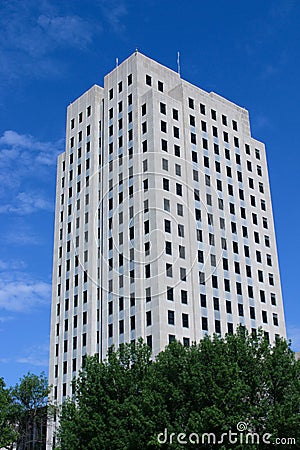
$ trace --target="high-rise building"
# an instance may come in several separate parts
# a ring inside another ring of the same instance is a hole
[[[95,85],[70,105],[67,112],[66,150],[58,159],[53,278],[53,289],[49,380],[54,389],[54,399],[59,402],[71,393],[71,381],[82,365],[86,354],[98,354],[100,359],[105,357],[109,348],[142,337],[156,354],[175,338],[186,346],[208,334],[232,333],[240,323],[255,332],[260,326],[272,342],[278,336],[286,336],[268,174],[264,144],[251,137],[248,111],[212,92],[207,92],[181,79],[181,75],[136,52],[105,77],[104,88]]]

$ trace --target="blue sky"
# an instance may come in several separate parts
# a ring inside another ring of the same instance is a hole
[[[300,77],[300,3],[296,0],[213,0],[209,2],[202,0],[87,0],[83,1],[31,0],[2,0],[0,7],[0,178],[0,374],[10,386],[29,370],[36,373],[47,371],[49,334],[56,157],[64,148],[66,106],[94,84],[102,84],[104,75],[114,68],[116,58],[122,61],[138,48],[141,52],[169,67],[176,69],[177,50],[181,52],[181,73],[183,78],[208,91],[214,91],[249,110],[253,137],[266,142],[288,334],[293,341],[294,349],[300,351],[299,255],[300,251],[299,227],[300,215],[298,206],[300,153],[298,140],[300,92],[298,84]]]

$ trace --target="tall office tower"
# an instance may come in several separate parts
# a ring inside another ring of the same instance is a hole
[[[66,149],[58,160],[53,279],[53,293],[49,381],[54,387],[54,399],[60,402],[71,393],[70,382],[82,365],[86,354],[99,354],[100,359],[105,357],[109,348],[143,337],[156,354],[175,338],[188,345],[208,334],[232,333],[240,323],[250,330],[263,329],[272,342],[277,335],[285,337],[285,326],[268,176],[264,144],[251,137],[248,111],[213,93],[208,93],[181,79],[181,75],[136,52],[105,77],[104,88],[95,85],[69,106],[67,114]]]

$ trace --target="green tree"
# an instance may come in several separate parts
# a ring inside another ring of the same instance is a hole
[[[10,391],[13,398],[15,407],[14,424],[18,435],[16,440],[17,448],[20,450],[32,449],[37,450],[44,448],[45,434],[47,422],[47,398],[50,391],[47,379],[44,373],[38,376],[29,372],[27,375],[23,376],[13,389]]]
[[[3,378],[0,378],[0,448],[10,448],[12,444],[16,440],[17,434],[14,427],[15,407],[10,391],[6,387]]]
[[[206,336],[199,344],[186,348],[176,341],[170,345],[153,360],[149,348],[141,342],[122,346],[118,351],[110,353],[106,361],[99,363],[95,357],[88,358],[86,366],[74,382],[74,396],[66,401],[62,407],[58,437],[61,450],[106,450],[208,448],[224,450],[235,449],[239,450],[268,449],[271,444],[262,443],[262,434],[269,433],[273,437],[295,437],[298,447],[300,442],[300,367],[286,341],[278,340],[274,346],[270,346],[262,333],[255,337],[250,336],[244,328],[240,327],[235,335],[228,335],[224,338]],[[260,440],[253,445],[244,441],[231,444],[224,438],[224,442],[218,442],[223,433],[238,432],[237,425],[241,421],[247,428],[242,436],[244,440],[247,431],[259,434]],[[180,432],[189,435],[196,432],[200,439],[199,445],[188,443],[184,445],[176,441]],[[214,433],[217,442],[201,442],[203,433]],[[286,444],[284,448],[297,448]]]

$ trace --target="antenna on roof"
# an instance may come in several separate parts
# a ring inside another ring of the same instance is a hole
[[[178,50],[177,55],[177,70],[180,77],[180,53]]]
[[[119,59],[117,57],[116,59],[116,67],[118,67],[119,63]]]

